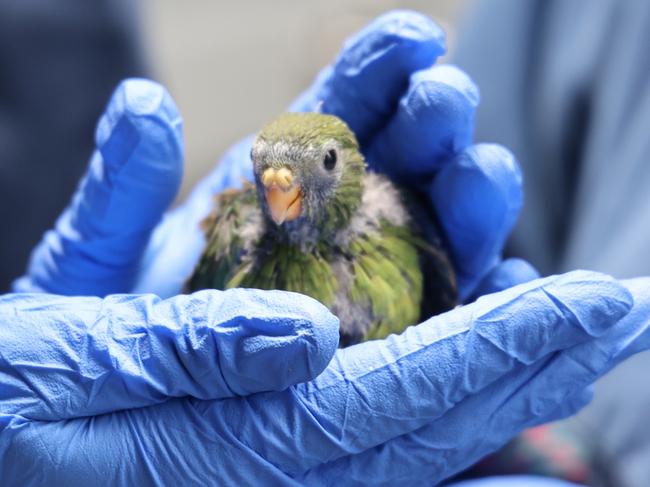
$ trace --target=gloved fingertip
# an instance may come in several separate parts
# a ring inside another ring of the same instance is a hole
[[[594,337],[600,336],[607,332],[612,326],[630,312],[634,304],[634,298],[628,289],[619,281],[608,275],[593,271],[577,270],[561,275],[551,284],[545,287],[545,292],[550,299],[554,301],[557,307],[568,319]]]
[[[414,96],[419,95],[422,100],[431,100],[438,103],[448,105],[468,111],[475,110],[480,102],[480,93],[478,87],[469,76],[469,75],[455,65],[447,64],[441,64],[414,73],[411,77],[411,90]],[[452,95],[452,99],[448,100],[443,96],[439,95],[438,92]]]
[[[158,179],[156,183],[163,183],[168,186],[179,186],[182,173],[182,159],[183,151],[182,120],[173,99],[162,85],[150,80],[133,78],[121,82],[115,90],[96,128],[95,138],[97,149],[101,154],[107,171],[118,173],[129,160],[146,167],[141,170],[146,180]],[[157,179],[157,172],[162,172],[161,177]]]
[[[454,66],[440,65],[412,73],[407,93],[400,100],[396,113],[384,130],[378,135],[368,152],[369,165],[377,170],[383,172],[400,181],[414,183],[432,177],[450,158],[464,150],[472,142],[475,112],[479,101],[478,89],[471,79],[462,71]]]
[[[644,317],[650,316],[650,277],[637,277],[619,281],[631,295],[634,302],[634,311]]]
[[[457,270],[460,296],[463,300],[475,293],[474,288],[499,259],[505,242],[519,215],[523,202],[522,176],[518,163],[510,151],[496,144],[478,144],[468,148],[443,167],[436,176],[430,188],[430,196],[449,246],[451,255]]]
[[[371,71],[382,76],[383,80],[376,80],[370,87],[379,88],[379,81],[395,84],[398,80],[405,81],[410,73],[432,65],[437,57],[446,52],[446,36],[441,27],[426,15],[410,10],[392,10],[378,17],[356,34],[346,41],[340,55],[334,65],[334,70],[348,76],[368,75]],[[380,105],[387,105],[388,100],[380,101],[380,97],[376,98]],[[397,77],[406,74],[406,78]]]
[[[192,296],[211,303],[204,312],[209,312],[216,343],[219,349],[220,373],[234,393],[241,395],[270,390],[282,390],[291,385],[312,379],[323,371],[332,358],[338,346],[339,332],[339,321],[327,308],[317,301],[304,295],[280,291],[265,291],[249,289],[233,289],[225,291],[200,291]]]
[[[607,334],[603,339],[608,341],[600,348],[615,359],[609,361],[608,370],[633,355],[650,349],[650,292],[650,277],[641,277],[619,281],[630,294],[633,301],[633,306],[630,312],[619,322],[614,331]]]
[[[473,293],[476,298],[483,295],[490,294],[504,290],[517,285],[531,281],[540,277],[538,272],[528,261],[517,258],[509,258],[496,265],[480,282]]]
[[[379,16],[349,40],[344,48],[344,53],[352,53],[351,47],[356,46],[357,52],[373,47],[382,46],[390,47],[395,40],[401,41],[422,42],[426,43],[428,57],[435,53],[435,57],[446,53],[446,36],[444,30],[428,16],[414,10],[404,9],[394,9]],[[406,51],[406,47],[399,46]]]
[[[495,185],[502,187],[504,191],[520,188],[522,184],[522,173],[519,165],[514,155],[508,149],[501,145],[492,143],[479,143],[468,148],[463,155],[459,157],[458,161],[459,165],[466,167],[467,169],[480,170],[486,174],[492,180]]]
[[[580,344],[593,342],[594,338],[602,336],[630,311],[632,300],[626,288],[612,278],[603,274],[587,271],[576,271],[566,274],[536,280],[510,288],[498,293],[483,296],[474,303],[465,307],[472,309],[473,329],[475,334],[520,363],[530,364],[554,352],[563,351]],[[482,348],[485,343],[477,342]]]
[[[339,320],[323,305],[315,299],[301,294],[282,291],[260,291],[248,290],[246,300],[248,304],[255,302],[261,306],[266,307],[266,313],[259,319],[249,321],[247,326],[271,337],[280,336],[286,339],[287,352],[294,355],[296,362],[304,361],[303,367],[305,375],[299,378],[308,380],[320,374],[331,360],[338,346],[339,338]],[[294,372],[298,372],[301,367],[297,364],[290,367]]]

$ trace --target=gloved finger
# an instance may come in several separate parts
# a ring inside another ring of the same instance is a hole
[[[632,298],[634,305],[628,314],[608,332],[591,343],[574,347],[558,355],[554,360],[554,366],[567,372],[561,377],[555,378],[549,373],[542,374],[529,386],[536,389],[532,394],[543,394],[545,390],[557,389],[561,390],[581,386],[574,381],[574,377],[583,377],[582,382],[595,380],[635,353],[650,350],[650,290],[650,278],[646,277],[622,281]]]
[[[479,297],[486,294],[490,294],[504,290],[517,285],[531,281],[540,277],[536,269],[528,262],[522,259],[516,258],[512,258],[502,261],[490,270],[488,274],[484,277],[475,289],[473,294],[475,298]]]
[[[650,349],[650,278],[646,277],[630,279],[621,281],[631,293],[634,299],[634,306],[629,315],[625,319],[626,322],[636,324],[636,332],[622,337],[622,342],[623,352],[618,356],[616,361],[612,364],[612,368],[619,363],[637,353]]]
[[[536,281],[483,298],[472,304],[435,317],[420,325],[410,327],[401,335],[364,343],[338,351],[330,366],[315,380],[274,395],[249,396],[247,406],[256,413],[256,420],[241,417],[241,408],[225,402],[217,408],[207,404],[200,414],[217,424],[231,428],[233,436],[263,454],[272,464],[291,474],[305,473],[296,469],[296,458],[301,458],[299,466],[307,469],[352,453],[357,453],[414,430],[440,417],[465,398],[500,380],[507,374],[527,367],[545,356],[601,335],[630,310],[631,297],[625,288],[609,277],[590,272],[576,272]],[[259,429],[274,423],[275,441],[268,444],[261,440],[266,435]],[[278,412],[290,419],[288,427],[276,422]]]
[[[448,65],[438,65],[412,74],[407,92],[400,100],[397,110],[384,129],[375,137],[368,150],[368,163],[374,169],[389,175],[391,179],[406,183],[417,183],[429,179],[453,157],[461,152],[471,144],[473,134],[475,110],[479,102],[479,94],[476,86],[468,76],[458,68]]]
[[[200,227],[200,221],[204,219],[213,208],[214,200],[212,196],[228,188],[240,188],[244,181],[253,181],[252,163],[250,159],[250,153],[253,136],[249,136],[238,142],[227,152],[213,171],[200,182],[183,204],[167,213],[154,231],[141,260],[140,272],[133,287],[133,292],[138,293],[150,292],[162,297],[170,297],[180,292],[185,282],[191,274],[205,246],[205,236]]]
[[[221,436],[193,407],[194,401],[188,398],[178,398],[153,406],[89,417],[56,422],[32,422],[16,416],[0,415],[0,478],[10,485],[58,485],[71,487],[93,485],[119,486],[180,485],[264,485],[301,486],[297,482],[253,452],[235,438]],[[265,434],[267,441],[272,441],[274,424],[270,423]],[[218,403],[238,400],[231,399],[224,401],[209,401]]]
[[[369,473],[373,476],[372,485],[421,485],[425,483],[435,485],[462,470],[450,461],[461,452],[468,451],[465,444],[458,445],[460,439],[466,437],[468,431],[472,431],[474,439],[482,455],[463,462],[467,467],[483,456],[497,450],[510,439],[501,432],[486,431],[485,424],[490,421],[490,414],[482,414],[481,402],[488,396],[481,394],[481,398],[463,402],[457,407],[461,410],[450,418],[444,417],[411,433],[401,436],[381,445],[358,454],[343,457],[333,462],[321,465],[308,472],[302,479],[306,485],[318,484],[329,485],[336,479],[345,478],[349,485],[367,485]],[[547,416],[535,416],[538,422],[533,422],[530,426],[570,416],[586,405],[591,399],[591,390],[585,389],[574,393],[553,411],[547,411]],[[511,403],[506,400],[502,408],[491,413],[507,417]],[[512,425],[506,431],[513,434],[526,428],[526,424]],[[470,406],[476,408],[470,411]]]
[[[139,259],[147,243],[151,231],[175,196],[180,184],[182,175],[182,123],[178,110],[166,90],[160,85],[149,80],[129,79],[118,86],[97,126],[96,135],[96,150],[92,156],[88,170],[69,206],[57,221],[54,229],[46,233],[32,255],[26,275],[15,283],[15,290],[23,292],[41,291],[70,295],[81,294],[102,296],[111,293],[128,291],[133,283]]]
[[[469,148],[440,170],[430,187],[430,195],[446,240],[456,270],[461,301],[466,300],[472,293],[477,284],[498,262],[505,242],[519,214],[523,199],[521,172],[517,163],[511,153],[501,146],[490,144],[479,144]]]
[[[449,483],[449,487],[580,487],[580,485],[575,483],[553,478],[545,478],[534,476],[518,475],[512,476],[497,476],[488,478],[468,480],[460,482]]]
[[[376,131],[387,122],[406,86],[411,73],[432,65],[445,50],[445,36],[441,28],[427,16],[411,11],[400,10],[390,12],[377,18],[365,28],[346,42],[341,53],[332,65],[321,72],[312,86],[290,107],[290,111],[313,111],[319,107],[322,112],[336,115],[346,121],[363,146]]]
[[[228,291],[204,291],[189,295],[180,295],[164,301],[152,295],[113,295],[103,299],[87,297],[72,298],[39,294],[16,294],[0,297],[0,340],[2,347],[0,362],[0,414],[17,414],[33,420],[57,420],[145,406],[162,402],[170,397],[191,396],[202,399],[212,399],[251,394],[259,391],[282,390],[292,384],[308,380],[319,374],[331,359],[338,344],[338,321],[323,305],[308,297],[286,292],[233,289]]]

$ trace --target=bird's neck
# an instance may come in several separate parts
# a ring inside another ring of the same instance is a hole
[[[271,220],[267,221],[267,233],[272,239],[278,243],[297,247],[306,252],[310,252],[325,243],[333,241],[335,235],[337,231],[331,227],[319,225],[304,216],[295,220],[284,223],[280,226],[275,225]]]

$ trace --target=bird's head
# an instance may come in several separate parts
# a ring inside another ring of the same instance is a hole
[[[286,230],[309,226],[325,231],[344,227],[360,203],[362,192],[362,177],[365,170],[365,163],[354,134],[345,123],[336,116],[318,113],[285,113],[263,127],[254,141],[251,153],[257,187],[263,211],[275,225]]]

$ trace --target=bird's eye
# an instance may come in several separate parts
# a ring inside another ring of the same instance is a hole
[[[323,164],[326,170],[330,171],[334,169],[336,165],[337,161],[337,154],[335,150],[331,148],[326,154],[323,161]]]

